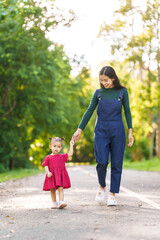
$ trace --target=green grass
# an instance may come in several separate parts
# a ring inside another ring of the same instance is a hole
[[[130,169],[144,171],[156,171],[160,172],[160,157],[159,159],[155,157],[153,158],[148,160],[144,160],[140,162],[134,161],[124,160],[123,167],[125,169]],[[5,181],[17,179],[34,175],[44,172],[44,169],[32,168],[34,169],[23,169],[8,171],[4,173],[0,173],[0,182],[5,182]],[[96,165],[95,163],[92,165]],[[110,163],[109,166],[110,168]],[[74,163],[73,164],[74,166]]]
[[[147,171],[155,171],[160,172],[160,158],[158,158],[154,157],[154,158],[147,160],[144,159],[140,162],[136,161],[124,160],[123,165],[123,169],[130,169],[134,170]],[[93,165],[97,165],[95,162]],[[110,162],[108,166],[109,168],[110,166]]]
[[[159,159],[155,157],[154,158],[147,160],[142,160],[141,162],[135,161],[129,161],[125,160],[123,164],[123,168],[126,169],[140,170],[143,171],[158,171],[159,173],[160,169],[160,157]]]
[[[5,182],[5,181],[17,179],[30,176],[35,175],[39,173],[44,172],[44,168],[43,170],[41,169],[36,168],[32,169],[21,169],[9,171],[2,173],[0,173],[0,182]]]

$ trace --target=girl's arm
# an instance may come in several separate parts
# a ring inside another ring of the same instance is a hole
[[[48,166],[45,166],[45,171],[47,175],[48,179],[49,178],[53,175],[52,174],[49,170]]]
[[[68,155],[70,158],[73,154],[73,149],[74,141],[72,139],[70,142],[70,148],[68,154]]]

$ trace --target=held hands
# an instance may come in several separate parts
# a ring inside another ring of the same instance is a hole
[[[52,175],[52,173],[48,171],[47,173],[47,177],[50,178]]]
[[[83,129],[78,128],[76,132],[73,134],[72,139],[74,142],[75,144],[77,142],[81,134],[82,130]]]
[[[72,140],[70,142],[71,147],[72,146],[76,143]]]

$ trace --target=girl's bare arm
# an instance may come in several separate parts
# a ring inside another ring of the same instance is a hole
[[[69,158],[70,157],[73,155],[73,151],[74,141],[72,139],[70,142],[70,148],[68,154]]]
[[[49,170],[48,166],[45,166],[45,171],[48,177],[50,178],[52,175],[52,174]]]

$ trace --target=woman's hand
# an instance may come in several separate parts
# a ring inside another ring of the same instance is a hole
[[[128,146],[131,147],[133,145],[134,141],[134,139],[132,133],[132,129],[129,129],[129,135],[128,136],[129,142]]]
[[[73,134],[72,139],[74,142],[75,144],[77,142],[81,134],[82,130],[83,129],[78,128],[76,132]]]
[[[52,175],[52,173],[48,171],[47,173],[47,177],[50,178]]]

